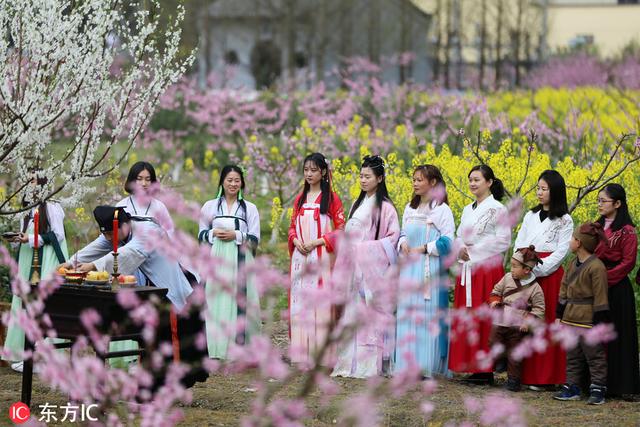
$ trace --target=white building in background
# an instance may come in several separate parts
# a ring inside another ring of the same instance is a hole
[[[550,53],[557,51],[582,45],[590,45],[595,46],[603,57],[610,57],[619,53],[621,49],[633,41],[640,42],[640,0],[548,0],[547,15],[547,30],[546,43]]]
[[[334,87],[340,85],[341,79],[337,72],[347,57],[363,57],[380,63],[400,52],[410,52],[414,59],[409,66],[390,65],[384,68],[380,76],[383,81],[390,82],[414,81],[428,84],[430,67],[427,36],[432,16],[412,0],[216,0],[199,12],[198,31],[200,38],[197,65],[201,83],[212,73],[218,77],[213,86],[236,89],[241,88],[253,89],[266,86],[265,82],[275,81],[289,83],[294,79],[294,85],[302,88],[320,80]]]

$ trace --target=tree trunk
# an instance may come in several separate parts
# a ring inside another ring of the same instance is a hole
[[[498,90],[500,86],[500,81],[502,77],[502,49],[502,30],[504,15],[504,0],[498,0],[498,7],[497,14],[496,25],[495,64],[495,76],[494,89]]]
[[[462,86],[463,65],[462,46],[462,40],[463,36],[462,27],[462,0],[455,0],[454,4],[455,6],[455,38],[456,60],[456,86],[459,90]]]
[[[446,36],[446,40],[444,54],[444,85],[446,89],[450,89],[450,77],[451,55],[451,44],[453,35],[452,24],[452,20],[453,16],[451,4],[452,3],[448,2],[446,10],[446,28],[445,32]]]
[[[289,84],[293,88],[295,81],[295,65],[296,33],[296,6],[297,0],[287,0],[285,3],[285,9],[284,13],[285,21],[285,26],[287,49],[287,68]]]
[[[369,0],[369,11],[368,34],[368,55],[370,61],[376,64],[380,64],[380,7],[379,0]]]
[[[434,12],[436,26],[435,27],[436,35],[435,40],[433,60],[433,82],[439,83],[441,68],[442,34],[443,8],[442,0],[437,0],[435,14]]]
[[[409,0],[403,0],[401,6],[400,44],[400,54],[403,54],[411,50],[411,23],[409,5]],[[399,63],[399,83],[404,84],[410,75],[410,64]]]
[[[487,0],[481,0],[481,21],[479,47],[479,59],[478,70],[479,87],[482,92],[485,89],[484,84],[485,73],[486,59],[487,35],[487,22],[486,18],[487,12]]]
[[[352,27],[353,29],[352,5],[352,1],[346,1],[341,5],[342,11],[340,22],[340,41],[339,45],[340,65],[341,87],[345,88],[344,79],[346,77],[346,71],[344,70],[346,61],[352,56]]]
[[[517,10],[516,27],[513,32],[514,36],[514,52],[513,56],[514,60],[515,76],[515,86],[518,87],[521,85],[521,48],[522,24],[524,8],[524,0],[518,0],[517,6]]]
[[[324,80],[326,47],[328,43],[326,26],[327,24],[327,0],[321,0],[318,9],[316,30],[314,33],[316,37],[316,48],[315,75],[316,82],[320,82]]]

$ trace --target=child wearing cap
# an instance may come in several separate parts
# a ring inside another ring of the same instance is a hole
[[[606,267],[594,253],[599,242],[606,240],[601,224],[592,222],[581,224],[574,232],[569,249],[577,256],[570,263],[563,277],[556,314],[558,320],[563,324],[575,329],[576,333],[607,321],[609,312],[607,274]],[[591,379],[590,394],[587,404],[603,404],[606,390],[607,372],[607,364],[605,348],[602,343],[590,344],[585,341],[584,337],[580,336],[576,347],[567,352],[566,377],[567,382],[553,397],[558,400],[580,400],[581,394],[580,387],[584,365],[588,366]]]
[[[542,319],[544,318],[545,308],[544,294],[532,271],[535,266],[542,263],[533,246],[516,250],[511,259],[511,272],[507,273],[494,287],[489,298],[489,305],[493,308],[504,308],[501,316],[494,316],[494,320],[490,340],[490,346],[500,342],[504,347],[504,353],[507,357],[507,369],[508,377],[505,388],[510,391],[519,391],[521,387],[521,381],[522,361],[512,357],[512,351],[522,340],[528,331],[528,327],[524,319],[530,315]]]

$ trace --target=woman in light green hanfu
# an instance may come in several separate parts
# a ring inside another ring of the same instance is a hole
[[[19,274],[24,280],[29,281],[31,277],[35,242],[34,233],[34,219],[36,207],[39,211],[38,232],[38,251],[40,269],[39,273],[41,278],[46,278],[53,272],[59,264],[65,262],[68,256],[64,227],[64,211],[58,203],[52,201],[48,201],[33,208],[24,218],[21,222],[21,231],[18,236],[13,239],[13,243],[19,244],[18,255]],[[11,366],[15,371],[22,372],[23,364],[21,355],[24,349],[25,333],[16,323],[11,323],[8,329],[3,349],[10,354],[5,360],[15,361]],[[13,295],[11,309],[12,315],[17,315],[24,308],[20,296]],[[46,178],[37,178],[37,184],[43,186],[46,182]]]
[[[243,173],[239,166],[227,165],[221,171],[219,190],[217,198],[206,202],[201,210],[199,229],[199,241],[211,244],[211,253],[221,265],[216,272],[220,280],[206,283],[207,312],[206,319],[207,345],[210,358],[229,359],[229,349],[234,345],[244,345],[254,336],[259,333],[261,328],[259,297],[252,275],[244,275],[242,266],[252,262],[260,236],[260,222],[258,210],[255,205],[243,199],[245,184]]]

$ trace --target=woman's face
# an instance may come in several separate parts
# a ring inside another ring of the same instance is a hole
[[[421,170],[419,170],[414,173],[413,178],[413,188],[414,194],[421,197],[428,196],[431,191],[434,187],[435,179],[429,180],[425,177]]]
[[[323,171],[312,161],[308,160],[304,165],[304,176],[305,182],[311,186],[316,185],[322,180],[323,175]]]
[[[367,193],[372,193],[376,191],[377,187],[382,181],[383,177],[382,176],[378,177],[376,176],[371,168],[367,167],[362,167],[360,174],[360,180],[361,190]]]
[[[604,189],[598,193],[597,204],[599,214],[605,217],[614,217],[617,210],[621,205],[620,201],[613,200],[607,193]]]
[[[480,170],[474,170],[469,176],[469,186],[470,192],[474,195],[476,199],[480,199],[488,195],[490,191],[491,185],[493,184],[493,180],[486,180]]]
[[[234,171],[228,173],[223,181],[223,186],[225,194],[231,196],[237,196],[241,188],[242,183],[240,174]]]
[[[144,169],[137,175],[136,180],[136,185],[137,185],[139,189],[146,191],[150,186],[152,182],[151,177],[151,175],[149,171],[145,169]]]
[[[540,204],[544,206],[549,206],[550,202],[550,189],[548,183],[543,179],[539,179],[537,187],[536,196]]]

